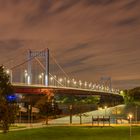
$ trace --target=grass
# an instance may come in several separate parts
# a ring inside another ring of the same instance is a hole
[[[10,130],[15,129],[26,128],[26,126],[20,126],[12,125],[14,126],[10,126],[9,130],[10,128]]]
[[[44,128],[31,129],[27,130],[17,131],[10,132],[6,134],[0,134],[0,140],[130,140],[129,137],[129,127],[103,127],[105,128],[97,127],[48,127]],[[140,127],[133,127],[132,130],[132,136],[131,140],[140,140]]]

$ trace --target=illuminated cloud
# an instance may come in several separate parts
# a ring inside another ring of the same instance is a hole
[[[49,47],[54,54],[59,63],[63,66],[66,72],[80,79],[84,79],[88,81],[97,81],[102,76],[111,76],[113,81],[114,86],[121,87],[130,87],[130,82],[133,87],[137,86],[140,81],[140,71],[139,73],[140,65],[139,61],[140,59],[140,39],[139,41],[140,33],[140,14],[139,10],[140,4],[140,0],[77,0],[41,0],[37,1],[31,0],[0,0],[0,63],[6,62],[6,61],[14,56],[21,54],[20,58],[22,58],[24,53],[27,49],[41,50],[45,47]]]

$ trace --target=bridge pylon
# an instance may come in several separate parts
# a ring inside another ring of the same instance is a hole
[[[112,88],[112,84],[111,77],[105,76],[104,76],[100,78],[100,84],[104,86],[104,87],[108,87],[111,92]]]
[[[27,71],[28,75],[27,78],[27,82],[28,84],[32,84],[32,63],[31,62],[32,58],[39,57],[44,57],[45,59],[45,74],[44,79],[46,87],[47,86],[49,86],[49,49],[48,48],[42,51],[34,51],[28,50],[28,62]]]

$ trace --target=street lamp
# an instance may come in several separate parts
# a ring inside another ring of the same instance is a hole
[[[31,123],[31,105],[29,103],[28,108],[28,123]]]
[[[132,121],[133,115],[132,114],[128,114],[128,117],[130,126],[129,133],[129,134],[131,140],[132,132]]]
[[[105,115],[106,117],[106,112],[107,106],[104,106],[105,111]]]
[[[62,82],[64,80],[61,78],[60,77],[59,82]]]
[[[136,104],[135,109],[135,122],[137,125],[137,118],[138,114],[137,109],[138,111],[138,106]]]
[[[6,70],[6,74],[10,76],[10,81],[12,84],[12,70],[8,69]]]
[[[80,89],[82,85],[82,81],[80,79],[79,81]]]
[[[96,86],[96,84],[93,84],[92,89],[95,90]]]
[[[64,80],[61,78],[58,80],[61,82]]]
[[[77,82],[75,80],[74,83],[74,87],[76,87]]]
[[[68,78],[64,77],[64,84],[65,88],[67,84],[67,79]]]
[[[60,85],[63,86],[63,82],[62,84],[63,80],[62,78],[58,78],[60,79],[58,80]]]
[[[7,74],[10,74],[10,70],[8,68],[6,71]]]
[[[69,87],[70,81],[71,80],[67,80],[68,87]]]
[[[103,92],[105,88],[102,84],[101,89]]]
[[[38,76],[39,80],[39,83],[42,84],[43,84],[43,76],[44,74],[43,73]]]
[[[25,71],[24,69],[24,73],[25,85],[27,82],[28,74],[26,69]]]
[[[96,85],[96,90],[99,90],[99,85]]]
[[[84,86],[85,84],[85,89],[87,87],[87,83],[86,80]]]
[[[91,88],[92,84],[91,82],[89,85],[89,90]]]
[[[70,112],[70,124],[72,124],[72,112],[73,106],[71,105],[69,106]]]
[[[42,77],[42,84],[44,84],[44,79],[43,81],[44,77],[44,73],[41,73]]]
[[[53,81],[52,83],[53,80],[53,77],[50,77],[51,83],[51,85],[53,85]]]

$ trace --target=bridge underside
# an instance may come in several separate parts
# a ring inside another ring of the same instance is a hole
[[[25,86],[27,87],[21,86],[14,86],[15,92],[16,93],[18,93],[26,95],[44,95],[53,96],[55,97],[57,95],[61,96],[65,95],[72,96],[79,96],[83,97],[82,96],[86,97],[91,96],[98,96],[100,99],[100,103],[98,104],[103,105],[107,104],[109,106],[114,106],[120,104],[124,103],[123,102],[123,97],[118,94],[114,94],[105,92],[91,91],[82,90],[74,89],[61,88],[53,87],[35,87]]]

